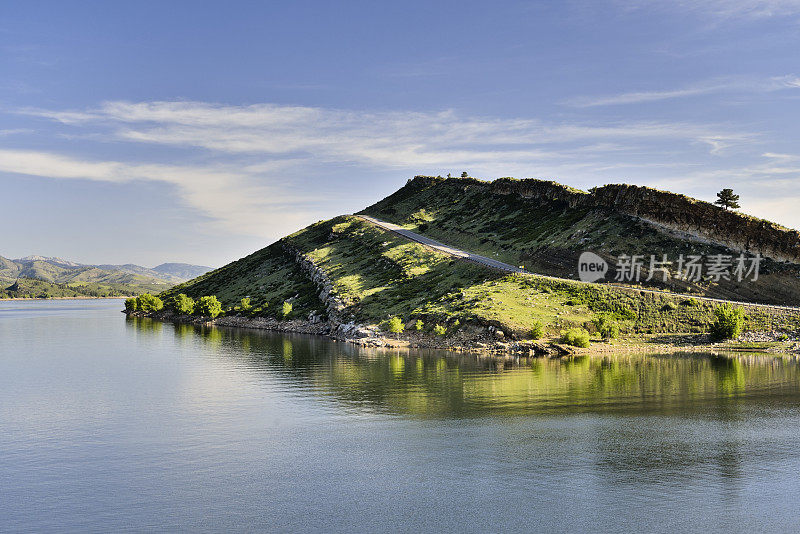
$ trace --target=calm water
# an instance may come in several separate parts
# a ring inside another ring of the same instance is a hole
[[[797,497],[800,486],[800,364],[790,359],[655,356],[524,362],[500,366],[446,353],[365,350],[308,337],[219,329],[204,329],[124,319],[119,301],[58,301],[50,302],[0,302],[0,531],[230,530],[331,531],[689,531],[736,532],[800,530]]]

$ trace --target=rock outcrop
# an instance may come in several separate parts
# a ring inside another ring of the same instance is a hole
[[[713,204],[677,194],[639,186],[622,184],[604,186],[591,191],[591,205],[624,213],[675,230],[720,244],[730,249],[760,254],[773,260],[800,263],[800,232],[782,227],[774,223],[732,211],[725,210]]]
[[[319,291],[319,299],[326,307],[326,311],[330,322],[334,325],[338,325],[347,321],[348,317],[345,317],[345,312],[347,305],[341,297],[336,294],[333,284],[324,271],[318,267],[311,258],[301,252],[285,241],[281,241],[282,246],[286,252],[293,257],[300,268],[317,287]]]

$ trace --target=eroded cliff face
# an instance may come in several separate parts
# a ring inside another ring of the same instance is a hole
[[[446,178],[417,176],[406,185],[412,189],[429,187],[447,181],[457,181],[466,185],[486,188],[488,194],[515,195],[525,198],[542,200],[564,207],[608,210],[638,218],[673,231],[679,232],[738,251],[757,253],[774,260],[800,264],[800,232],[733,211],[727,211],[712,204],[682,195],[646,187],[623,184],[608,185],[585,192],[551,181],[531,179],[517,180],[509,178],[503,178],[490,182],[469,178]]]
[[[562,203],[571,207],[578,207],[586,204],[590,197],[588,193],[562,185],[556,182],[532,179],[515,180],[510,178],[501,178],[488,184],[494,194],[516,194],[524,198],[531,198],[553,202]]]
[[[686,196],[633,185],[607,185],[592,191],[591,196],[594,205],[634,216],[723,245],[731,249],[756,253],[775,260],[800,263],[800,233],[780,226],[771,222],[754,218],[737,212],[724,210],[710,203],[690,198]]]

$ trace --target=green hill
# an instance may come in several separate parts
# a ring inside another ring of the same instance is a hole
[[[620,255],[643,255],[645,263],[641,285],[726,299],[785,305],[800,305],[800,246],[796,245],[775,255],[774,247],[762,246],[774,240],[782,245],[797,239],[797,232],[779,228],[774,234],[751,228],[751,218],[682,196],[643,188],[635,188],[631,194],[630,186],[608,186],[604,188],[621,188],[613,196],[614,202],[602,202],[603,192],[586,193],[551,182],[503,179],[491,183],[471,179],[446,179],[430,177],[417,177],[393,194],[361,212],[414,230],[451,245],[517,265],[524,265],[529,271],[567,278],[577,278],[578,259],[582,251],[594,251],[613,265]],[[695,255],[707,258],[719,255],[738,257],[744,248],[764,255],[757,281],[719,280],[685,281],[672,276],[665,283],[659,275],[647,283],[650,255],[660,259],[665,255],[673,261]],[[658,213],[649,204],[665,205],[674,204],[673,212]],[[725,226],[732,217],[738,229],[713,233],[713,229]],[[741,236],[749,232],[754,234],[743,248]],[[687,224],[693,210],[698,212],[697,221]],[[656,195],[665,199],[652,199]]]
[[[39,256],[30,256],[25,258],[13,260],[0,257],[0,298],[49,298],[82,296],[103,297],[137,295],[143,293],[158,293],[176,284],[209,270],[209,268],[185,264],[164,264],[152,269],[131,264],[121,265],[84,265],[57,258],[50,258]]]
[[[82,283],[62,284],[27,278],[19,278],[13,281],[5,279],[0,279],[0,298],[61,298],[84,297],[119,297],[146,292],[146,288],[133,287],[128,285],[118,284]]]
[[[333,327],[344,323],[380,324],[391,316],[400,316],[410,329],[420,319],[426,332],[465,335],[492,327],[522,339],[539,323],[551,337],[570,327],[592,328],[599,316],[618,324],[624,333],[700,333],[708,331],[716,304],[693,298],[702,295],[780,303],[800,303],[796,264],[775,259],[765,260],[761,284],[736,284],[729,281],[655,284],[686,295],[641,292],[597,283],[590,285],[568,280],[575,277],[579,251],[592,250],[611,260],[614,255],[652,249],[671,254],[739,254],[730,245],[692,236],[611,207],[574,201],[592,195],[548,182],[526,183],[546,191],[540,196],[523,196],[506,190],[510,181],[481,182],[477,180],[418,177],[394,194],[362,212],[402,225],[451,245],[517,265],[522,264],[531,271],[560,276],[564,280],[506,273],[437,252],[351,215],[315,223],[251,255],[164,292],[163,299],[182,292],[195,298],[215,294],[229,313],[285,319],[327,318]],[[800,320],[796,312],[766,308],[747,308],[747,327],[753,329],[796,328]],[[249,297],[253,309],[239,310],[239,301]],[[283,302],[292,303],[291,314],[284,316]],[[773,225],[774,231],[792,232]]]

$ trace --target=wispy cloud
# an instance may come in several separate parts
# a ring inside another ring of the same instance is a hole
[[[568,100],[565,103],[572,106],[582,108],[613,105],[632,104],[650,102],[708,94],[725,90],[725,86],[718,85],[719,86],[694,87],[674,90],[630,92],[613,95],[594,97],[583,96]]]
[[[627,92],[614,95],[590,96],[581,96],[566,100],[564,104],[580,108],[645,103],[728,92],[761,93],[800,88],[800,77],[793,75],[771,77],[764,80],[750,80],[734,79],[723,81],[715,80],[677,89],[650,91]]]
[[[468,169],[475,176],[530,176],[560,179],[577,185],[624,179],[616,173],[640,173],[640,178],[677,169],[687,170],[711,154],[722,156],[726,148],[760,141],[757,134],[719,125],[687,122],[575,122],[466,116],[451,110],[424,113],[392,111],[364,112],[313,107],[266,104],[235,106],[197,102],[108,102],[87,110],[25,110],[20,113],[48,121],[63,133],[77,136],[72,143],[114,143],[119,146],[156,145],[172,150],[174,164],[133,161],[103,161],[62,153],[19,150],[0,150],[0,172],[65,179],[82,179],[115,182],[148,181],[166,184],[188,205],[242,233],[275,237],[277,233],[329,214],[322,206],[338,206],[360,188],[340,178],[326,186],[326,177],[340,176],[357,166],[359,176],[389,172],[404,176],[421,173],[444,174]],[[309,175],[315,176],[317,194],[307,195],[301,190]]]
[[[5,136],[9,136],[13,135],[29,133],[33,132],[33,129],[21,128],[15,129],[0,129],[0,137]]]
[[[247,106],[227,106],[196,102],[108,102],[96,109],[84,111],[25,110],[20,113],[47,118],[69,125],[94,124],[111,128],[115,137],[120,140],[188,147],[197,147],[225,153],[246,153],[320,158],[401,167],[434,165],[445,166],[480,160],[491,162],[497,159],[521,158],[528,161],[556,154],[551,147],[567,143],[589,144],[647,139],[678,139],[690,142],[712,138],[734,138],[734,133],[718,126],[680,122],[550,123],[533,119],[503,119],[462,116],[453,111],[421,113],[413,112],[359,112],[310,107],[263,104]]]
[[[698,137],[698,142],[706,144],[710,147],[709,153],[713,155],[719,155],[729,148],[755,142],[757,140],[752,136],[744,134],[742,135],[721,135],[702,137]]]
[[[773,159],[771,160],[788,161],[795,161],[800,159],[800,156],[789,154],[781,153],[767,152],[762,154],[763,157]]]
[[[665,11],[677,11],[695,13],[703,16],[726,20],[754,20],[793,15],[800,15],[800,0],[706,0],[702,1],[688,0],[670,0],[663,2],[653,2],[649,0],[618,0],[619,4],[629,9],[657,9]]]
[[[676,4],[684,9],[696,11],[724,18],[742,18],[757,19],[800,14],[800,1],[796,0],[706,0],[702,2],[697,2],[690,0],[677,0]]]
[[[248,234],[251,226],[272,226],[276,220],[287,222],[302,220],[309,210],[309,204],[322,201],[322,197],[304,192],[282,190],[254,180],[254,174],[248,169],[237,170],[217,165],[205,166],[150,164],[136,164],[114,161],[94,161],[42,151],[0,149],[0,172],[58,179],[74,179],[116,183],[137,182],[159,182],[174,187],[179,196],[187,205],[241,233]],[[276,162],[258,167],[259,172],[278,171],[282,163]]]

